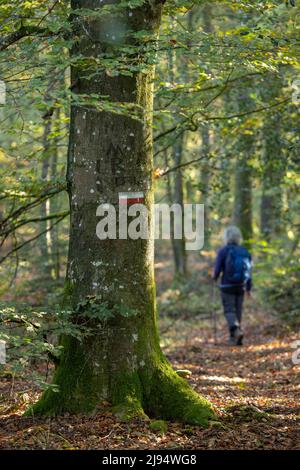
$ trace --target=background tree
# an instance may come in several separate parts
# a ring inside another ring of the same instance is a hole
[[[253,124],[250,119],[249,125],[246,120],[246,122],[243,127],[241,134],[237,141],[236,150],[235,182],[234,203],[233,221],[241,230],[244,240],[249,243],[253,236],[252,213],[252,181],[251,160],[255,151],[255,136],[253,128],[251,128]],[[239,113],[242,113],[251,102],[246,89],[241,90],[237,96]]]
[[[263,171],[262,180],[262,192],[260,214],[260,221],[261,231],[266,240],[270,240],[273,236],[279,235],[281,229],[282,209],[282,188],[286,164],[285,157],[283,152],[281,113],[275,110],[272,114],[267,116],[263,125],[262,134],[262,167]],[[273,86],[271,89],[266,86],[267,90],[265,92],[275,100],[280,94],[280,90],[281,78],[273,78]],[[276,87],[276,81],[278,84]]]

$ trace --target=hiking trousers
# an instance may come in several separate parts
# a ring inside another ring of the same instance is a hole
[[[221,290],[221,296],[223,305],[224,313],[225,318],[226,318],[230,334],[233,334],[237,327],[241,327],[242,313],[244,296],[244,292],[234,293],[228,293]]]

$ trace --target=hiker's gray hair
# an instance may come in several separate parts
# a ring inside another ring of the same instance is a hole
[[[239,228],[235,226],[230,226],[226,228],[224,232],[224,241],[226,244],[230,243],[241,244],[242,240],[242,236],[241,232]]]

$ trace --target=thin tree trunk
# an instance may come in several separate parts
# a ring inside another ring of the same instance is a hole
[[[251,169],[248,164],[248,153],[243,154],[237,159],[235,173],[235,192],[234,199],[235,203],[234,208],[233,223],[239,227],[245,240],[246,241],[251,240],[253,235],[252,218],[252,184]],[[252,140],[247,138],[249,149],[252,148]],[[248,144],[245,140],[244,145]]]
[[[50,136],[52,123],[51,118],[50,118],[45,121],[43,140],[43,159],[42,164],[41,177],[43,181],[47,181],[49,178],[50,154],[51,146]],[[51,278],[50,253],[50,237],[49,232],[47,232],[39,238],[39,245],[41,254],[42,262],[41,264],[43,273],[47,278]],[[40,218],[45,219],[50,213],[50,201],[46,199],[40,206]],[[43,232],[47,230],[49,224],[47,220],[42,220],[40,223],[40,231]]]
[[[209,205],[208,200],[209,196],[210,172],[210,166],[208,161],[204,161],[201,166],[200,182],[201,186],[201,194],[200,203],[204,205],[204,220],[205,248],[209,247],[210,242],[209,237],[210,233],[209,220]],[[201,132],[202,142],[202,154],[208,157],[210,153],[210,134],[208,125],[204,125]]]
[[[254,145],[255,141],[252,129],[245,129],[238,139],[236,149],[238,154],[236,162],[235,173],[234,202],[233,223],[239,227],[241,231],[246,244],[250,245],[253,236],[252,213],[252,167],[248,164],[254,150]],[[239,111],[243,111],[245,103],[250,101],[248,90],[244,89],[239,91],[238,100]]]
[[[53,227],[49,233],[50,237],[51,257],[51,265],[55,279],[58,280],[60,277],[60,263],[59,240],[59,226],[58,224]],[[53,142],[51,160],[50,164],[51,176],[53,182],[57,177],[58,151],[58,137],[55,137]],[[50,199],[50,213],[57,213],[59,209],[59,200],[57,196]],[[56,130],[58,130],[60,125],[60,109],[58,109],[55,118],[55,122]]]
[[[59,386],[59,394],[48,389],[33,409],[34,413],[55,414],[66,412],[91,412],[105,400],[111,404],[115,413],[124,418],[144,416],[144,413],[169,419],[173,418],[197,424],[206,424],[212,413],[210,404],[194,392],[185,381],[175,373],[161,352],[157,329],[153,256],[153,236],[146,240],[118,239],[99,240],[96,235],[96,210],[100,203],[111,203],[119,212],[118,195],[120,191],[144,191],[150,222],[152,217],[151,207],[153,200],[152,172],[153,168],[152,133],[153,66],[144,65],[143,71],[128,75],[110,76],[98,69],[98,76],[84,70],[72,68],[72,81],[75,93],[87,95],[96,94],[109,96],[112,102],[130,103],[139,110],[140,121],[121,114],[97,110],[91,106],[72,105],[67,178],[71,212],[71,221],[66,293],[72,308],[78,312],[74,315],[77,321],[87,318],[91,305],[102,313],[103,319],[96,322],[96,333],[79,341],[75,337],[65,336],[60,340],[64,349],[54,376],[54,383]],[[114,18],[108,15],[92,20],[87,19],[84,26],[74,33],[81,38],[76,52],[86,57],[97,56],[107,50],[118,58],[119,48],[107,43],[105,32],[115,30]],[[119,31],[124,31],[128,24],[135,32],[147,28],[154,41],[158,31],[162,10],[161,3],[152,1],[132,10],[125,9],[118,19]],[[99,1],[72,0],[72,8],[99,8]],[[75,16],[74,21],[77,25],[81,22]],[[104,312],[109,312],[112,317],[108,317]]]
[[[172,244],[174,257],[175,269],[175,277],[183,277],[187,275],[186,259],[185,240],[183,235],[181,239],[176,239],[172,235]],[[175,173],[174,180],[173,203],[178,204],[183,208],[184,201],[183,182],[183,174],[181,169],[177,169]],[[182,161],[184,134],[181,134],[175,143],[174,148],[174,163],[175,167],[179,166]],[[182,218],[181,222],[183,228],[184,225],[183,210],[182,211]],[[172,225],[173,228],[173,222]]]
[[[261,232],[264,238],[269,242],[274,235],[279,235],[281,227],[282,195],[282,189],[281,187],[285,164],[282,153],[282,149],[280,137],[280,113],[274,113],[273,116],[268,116],[263,132],[263,182],[260,214]]]
[[[184,277],[187,273],[185,242],[184,236],[180,239],[174,239],[174,218],[172,214],[171,225],[171,234],[175,274],[175,279]],[[179,169],[175,171],[173,182],[173,203],[179,204],[183,208],[184,201],[183,180],[183,172]],[[175,168],[182,163],[183,152],[184,134],[180,134],[175,141],[173,148],[173,159]],[[169,67],[168,66],[169,72],[170,82],[175,85],[175,80],[177,71],[176,62],[176,55],[173,51],[169,51],[168,55]],[[179,124],[179,119],[175,115],[175,123]],[[184,220],[182,216],[181,224],[184,228]],[[191,11],[188,17],[191,18]]]
[[[205,241],[204,248],[208,248],[210,244],[209,235],[210,237],[209,216],[209,205],[208,201],[209,197],[209,187],[211,175],[210,172],[210,165],[208,160],[204,160],[201,166],[200,182],[201,186],[201,198],[200,202],[204,205],[204,227]],[[205,123],[201,129],[201,139],[202,143],[201,154],[208,158],[210,152],[211,142],[210,125]],[[213,31],[213,27],[211,19],[211,5],[208,3],[203,6],[202,13],[203,30],[208,34],[211,34]]]

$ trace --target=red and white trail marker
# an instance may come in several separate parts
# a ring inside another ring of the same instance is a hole
[[[145,200],[145,197],[143,192],[120,192],[119,195],[119,205],[126,205],[139,204],[143,204]]]

